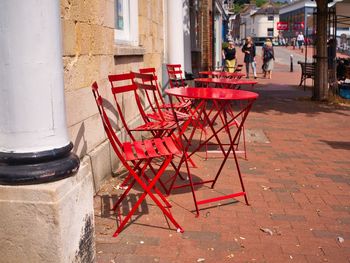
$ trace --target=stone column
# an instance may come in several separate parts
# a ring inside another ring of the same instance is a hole
[[[63,67],[62,60],[62,43],[60,19],[60,5],[58,0],[40,1],[1,0],[0,5],[0,76],[1,81],[0,92],[0,163],[8,164],[0,168],[0,184],[27,184],[48,182],[69,176],[79,168],[79,159],[69,151],[73,148],[68,138],[67,132],[64,99]]]
[[[0,0],[0,7],[0,158],[0,224],[3,228],[0,232],[0,252],[2,262],[70,262],[76,260],[86,260],[84,262],[92,262],[94,258],[92,188],[91,175],[85,162],[79,171],[79,158],[71,152],[73,146],[68,137],[67,132],[64,99],[64,88],[62,54],[62,43],[60,17],[60,0]]]
[[[184,43],[183,20],[183,0],[172,0],[167,2],[167,40],[168,62],[170,64],[181,64],[184,70]]]

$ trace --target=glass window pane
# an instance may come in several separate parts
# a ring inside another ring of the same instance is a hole
[[[268,27],[267,32],[268,37],[273,37],[273,28],[269,28]]]
[[[121,30],[125,29],[124,28],[124,24],[123,9],[123,0],[116,0],[116,29]]]

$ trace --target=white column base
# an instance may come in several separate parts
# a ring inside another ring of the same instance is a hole
[[[65,179],[50,183],[20,186],[12,186],[0,185],[0,224],[1,228],[0,235],[0,248],[1,262],[82,262],[86,263],[90,262],[94,262],[95,256],[94,225],[93,200],[93,187],[91,169],[89,162],[83,161],[78,172],[75,175]]]

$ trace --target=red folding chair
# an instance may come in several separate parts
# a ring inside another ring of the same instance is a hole
[[[154,72],[154,74],[132,72],[133,76],[134,74],[133,82],[141,93],[139,97],[145,98],[144,103],[149,106],[150,112],[146,113],[147,117],[155,120],[162,121],[175,121],[173,113],[171,108],[165,108],[164,105],[164,101],[161,95],[157,82],[157,77]],[[189,115],[185,112],[177,110],[175,112],[177,116],[177,120],[183,121],[189,118]],[[170,107],[172,106],[169,104]]]
[[[141,204],[145,199],[147,195],[153,200],[163,213],[173,224],[176,228],[178,232],[183,232],[183,230],[173,217],[168,209],[172,206],[156,187],[156,184],[167,167],[175,154],[179,154],[180,152],[170,137],[157,138],[140,141],[133,140],[125,142],[121,142],[114,131],[109,118],[107,114],[103,102],[103,98],[99,95],[98,86],[96,82],[93,82],[92,89],[103,124],[106,133],[114,151],[124,166],[128,170],[130,179],[127,187],[113,207],[114,212],[116,210],[135,184],[138,183],[144,191],[123,220],[119,212],[118,218],[120,223],[117,228],[113,236],[116,237],[122,230]],[[154,158],[162,161],[157,172],[150,166]],[[147,176],[146,172],[148,168],[154,173],[154,177],[151,179]],[[154,193],[153,195],[152,189],[159,196],[159,200]],[[129,89],[131,87],[125,87],[125,89]]]
[[[164,136],[172,136],[174,142],[179,146],[178,137],[174,136],[174,131],[178,129],[178,125],[182,125],[183,121],[175,121],[175,120],[171,111],[167,112],[167,118],[158,106],[150,106],[155,111],[148,114],[146,113],[144,104],[148,101],[152,103],[152,98],[157,101],[155,90],[155,86],[152,82],[148,82],[153,80],[153,76],[148,74],[135,73],[131,72],[131,73],[111,75],[108,76],[111,85],[111,89],[119,116],[124,126],[124,128],[131,140],[136,141],[133,133],[142,131],[150,133],[154,138],[160,138]],[[130,92],[138,108],[141,117],[144,123],[134,128],[129,127],[124,116],[122,103],[123,96],[129,96]],[[166,193],[170,193],[168,185],[179,175],[181,179],[184,179],[180,173],[180,166],[171,161],[171,165],[176,172],[166,180],[159,180],[159,183]],[[130,177],[127,177],[121,186],[125,186],[130,178]],[[137,92],[144,90],[147,93],[142,95]],[[178,156],[181,158],[188,153],[182,153]],[[142,102],[141,97],[148,97],[149,98]],[[155,120],[156,121],[151,121],[150,114]],[[190,161],[194,167],[196,165],[190,160]],[[151,91],[150,95],[147,91]],[[183,127],[184,131],[187,128]]]
[[[169,81],[169,83],[171,88],[182,87],[187,87],[187,83],[185,81],[183,77],[183,73],[181,69],[181,64],[168,64],[166,65]]]
[[[145,111],[140,98],[137,92],[137,87],[134,81],[134,77],[135,77],[133,73],[126,73],[124,74],[109,75],[108,78],[111,85],[111,89],[118,112],[125,129],[130,138],[135,139],[132,133],[134,131],[147,131],[151,133],[155,137],[161,137],[169,133],[169,131],[177,128],[175,121],[161,120],[154,122],[150,120]],[[137,106],[142,119],[144,123],[134,128],[129,128],[126,122],[123,112],[123,106],[121,105],[122,97],[118,102],[118,96],[122,96],[125,94],[131,94],[134,98],[135,102]]]
[[[177,88],[186,87],[188,86],[183,77],[183,73],[181,69],[181,64],[167,64],[166,67],[168,75],[170,88]],[[206,127],[205,123],[200,122],[195,124],[200,128],[201,132],[200,140],[202,140],[202,136],[204,133],[204,139],[206,139],[207,134]],[[175,99],[181,103],[187,103],[192,100],[177,97],[178,98]],[[191,108],[189,108],[189,114],[194,117],[198,114],[196,111]],[[191,101],[191,105],[192,107],[192,103]],[[173,104],[176,105],[176,103]]]
[[[159,99],[159,104],[160,108],[165,109],[170,109],[172,108],[170,103],[166,103],[162,95],[161,89],[158,84],[158,77],[157,79],[155,68],[144,68],[139,70],[141,74],[142,73],[145,74],[150,74],[154,76],[155,80],[155,84],[157,92],[157,95]],[[188,112],[188,111],[191,106],[191,102],[190,100],[182,102],[174,103],[173,107],[177,110],[181,111],[182,112]]]
[[[184,78],[183,77],[183,73],[181,69],[181,64],[167,64],[166,67],[168,75],[170,88],[188,87],[186,86],[188,86]],[[177,100],[181,103],[189,103],[190,100],[186,100],[182,98],[177,98]]]

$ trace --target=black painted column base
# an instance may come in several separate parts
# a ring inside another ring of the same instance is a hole
[[[78,156],[71,152],[73,146],[72,142],[66,146],[60,148],[47,151],[28,153],[6,153],[0,152],[0,184],[7,185],[22,185],[46,183],[63,179],[71,176],[78,171],[80,163]]]

